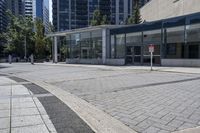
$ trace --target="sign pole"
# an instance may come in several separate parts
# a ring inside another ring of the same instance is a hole
[[[152,65],[153,67],[153,52],[151,52],[151,72],[153,70]]]
[[[154,45],[152,44],[150,45],[149,46],[149,51],[151,55],[150,56],[151,60],[150,58],[151,71],[153,71],[153,67],[152,69],[153,65],[153,59]]]

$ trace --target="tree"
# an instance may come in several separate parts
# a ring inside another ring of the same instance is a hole
[[[132,16],[131,15],[128,19],[128,24],[137,24],[141,23],[140,7],[139,6],[139,0],[133,0],[134,4],[135,2],[135,7],[134,5]]]
[[[24,51],[23,53],[24,48],[22,44],[23,44],[23,29],[22,31],[23,24],[22,26],[23,22],[23,21],[20,16],[18,17],[14,16],[10,11],[7,11],[7,15],[9,18],[9,23],[7,28],[7,32],[4,33],[4,38],[5,38],[7,42],[4,52],[8,54],[13,54],[19,57],[23,57],[24,53]]]
[[[32,37],[34,33],[33,30],[33,23],[31,18],[27,18],[22,16],[14,16],[9,10],[5,13],[7,13],[8,19],[9,21],[7,29],[2,35],[6,42],[5,48],[4,49],[4,53],[7,54],[12,54],[18,57],[19,57],[23,58],[25,55],[25,41],[27,45],[27,52],[32,50],[33,48],[33,39]]]
[[[93,14],[93,19],[91,21],[91,26],[103,25],[108,24],[107,16],[105,15],[101,15],[103,14],[99,11],[101,10],[96,9]]]
[[[107,16],[105,15],[104,14],[102,18],[101,25],[103,25],[108,24],[107,20]]]
[[[46,37],[44,33],[45,29],[42,20],[38,18],[36,18],[34,22],[33,22],[32,18],[28,17],[20,16],[14,16],[8,9],[7,14],[9,21],[8,26],[6,32],[2,33],[0,38],[1,38],[5,39],[6,44],[4,49],[4,53],[14,55],[18,57],[24,58],[25,56],[28,57],[32,54],[34,54],[36,58],[40,59],[44,59],[45,56],[46,58],[46,55],[49,55],[51,51],[51,46],[52,44],[51,39]]]
[[[140,10],[139,6],[136,6],[134,12],[134,23],[137,24],[141,23],[141,19]]]
[[[35,43],[35,57],[39,59],[43,59],[45,58],[46,40],[44,33],[44,29],[45,31],[44,26],[42,20],[38,18],[36,18],[35,21],[35,37],[34,35]]]
[[[95,10],[93,14],[93,19],[91,21],[91,25],[94,26],[101,25],[101,18],[102,20],[101,14],[99,10]]]
[[[33,50],[35,49],[34,36],[35,33],[33,32],[34,22],[33,22],[31,17],[27,17],[23,18],[24,20],[24,24],[23,24],[24,26],[22,28],[24,36],[24,42],[25,44],[23,45],[26,45],[26,54],[29,56],[36,51]]]

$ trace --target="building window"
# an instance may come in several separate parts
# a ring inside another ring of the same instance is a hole
[[[134,33],[130,33],[126,34],[126,45],[139,45],[137,44],[141,45],[142,41],[142,33],[141,32],[138,32]]]
[[[70,35],[67,35],[66,38],[66,58],[70,58],[70,46],[71,40],[70,39]]]
[[[120,35],[116,35],[116,58],[125,58],[125,34],[118,34]]]
[[[176,45],[172,44],[168,44],[166,50],[167,55],[176,55]]]
[[[81,46],[80,39],[80,34],[72,34],[71,37],[71,48],[72,58],[76,58],[79,59],[80,57],[80,44]]]
[[[153,44],[158,45],[159,44],[160,46],[161,42],[161,29],[157,30],[145,31],[143,33],[143,40],[144,44]]]
[[[200,58],[200,24],[196,24],[192,25],[187,25],[186,27],[187,35],[186,33],[187,38],[188,52],[188,58],[192,58],[195,59]]]
[[[93,55],[92,53],[92,58],[97,58],[98,59],[102,58],[102,30],[97,30],[99,31],[93,31],[91,32],[92,36],[92,51]]]
[[[166,40],[165,44],[166,42],[165,48],[166,54],[166,58],[175,58],[173,59],[180,58],[184,58],[186,56],[185,47],[184,48],[185,43],[184,34],[185,36],[184,27],[185,26],[181,26],[177,27],[169,28],[164,29],[166,30],[166,39],[164,40]]]
[[[91,50],[91,36],[90,32],[85,32],[81,33],[81,58],[86,58],[84,59],[91,58],[91,53],[92,55]]]
[[[110,48],[111,58],[115,58],[115,35],[111,35],[111,47]]]

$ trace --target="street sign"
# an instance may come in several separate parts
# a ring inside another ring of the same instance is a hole
[[[151,72],[153,70],[152,65],[153,67],[153,58],[154,46],[152,43],[150,46],[149,44],[149,51],[151,54]]]
[[[153,53],[154,51],[154,45],[150,44],[152,45],[149,45],[149,52]]]

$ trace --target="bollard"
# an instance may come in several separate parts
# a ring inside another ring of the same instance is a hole
[[[32,53],[30,57],[31,61],[31,64],[34,65],[34,57]]]
[[[12,64],[12,57],[9,53],[8,62],[9,60],[9,64]]]

